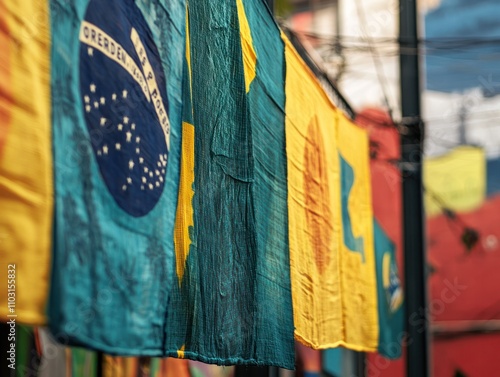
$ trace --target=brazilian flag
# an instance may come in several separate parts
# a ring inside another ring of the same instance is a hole
[[[54,258],[52,272],[51,303],[49,313],[51,331],[65,344],[84,346],[113,354],[159,356],[164,354],[164,340],[167,329],[166,314],[175,263],[173,233],[177,200],[181,138],[182,86],[185,28],[185,3],[181,0],[172,1],[167,5],[160,0],[54,1],[50,1],[52,34],[51,75],[55,202]]]
[[[283,46],[278,29],[263,2],[197,0],[188,3],[188,22],[184,111],[180,193],[175,234],[176,246],[176,280],[168,313],[167,348],[171,356],[224,365],[243,364],[275,365],[292,369],[294,364],[293,326],[288,256],[286,163],[284,129],[284,69]]]

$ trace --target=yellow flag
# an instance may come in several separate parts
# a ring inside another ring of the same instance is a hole
[[[341,211],[342,223],[340,257],[341,282],[343,298],[342,302],[344,317],[344,340],[350,349],[362,351],[373,351],[377,349],[379,337],[376,274],[374,244],[373,215],[371,189],[371,181],[369,163],[369,139],[366,131],[356,126],[339,111],[338,120],[338,145],[340,160],[341,199]]]
[[[0,281],[9,285],[0,288],[0,321],[8,321],[7,315],[17,315],[16,321],[31,324],[41,324],[45,322],[45,308],[49,279],[53,197],[50,116],[50,45],[48,3],[44,1],[21,0],[17,1],[0,1]]]
[[[335,108],[312,73],[300,58],[284,35],[285,42],[286,72],[286,136],[288,168],[288,196],[290,259],[295,338],[312,348],[321,349],[343,346],[359,351],[375,351],[378,344],[378,328],[370,182],[368,140],[366,132],[351,124],[340,111]]]
[[[290,261],[295,333],[296,338],[305,344],[314,348],[329,348],[340,344],[343,338],[341,284],[339,267],[340,219],[338,211],[340,201],[336,122],[337,112],[313,75],[301,59],[287,38],[283,36],[285,43],[286,73],[286,102],[285,117],[287,158]]]

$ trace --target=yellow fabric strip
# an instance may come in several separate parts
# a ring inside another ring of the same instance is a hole
[[[337,112],[311,72],[298,55],[286,36],[281,35],[285,42],[286,74],[286,145],[288,165],[288,195],[290,258],[292,293],[295,330],[295,337],[306,345],[315,348],[323,348],[343,339],[342,295],[339,266],[340,218],[336,211],[340,207],[339,172],[336,126]]]
[[[194,216],[192,203],[194,195],[194,153],[195,133],[194,126],[187,122],[183,122],[182,131],[181,161],[180,178],[175,228],[174,231],[174,241],[176,256],[176,270],[179,286],[181,285],[184,274],[187,257],[188,257],[191,243],[190,230],[193,231],[194,223]],[[189,101],[185,100],[184,107],[187,103],[192,104],[191,66],[190,49],[189,16],[188,8],[186,5],[186,60],[189,85],[185,89],[190,93],[184,93],[184,96],[188,95]],[[192,116],[192,106],[190,110]]]
[[[176,269],[179,285],[181,284],[185,269],[186,260],[188,256],[191,243],[189,232],[194,226],[192,201],[194,194],[193,188],[194,178],[194,126],[183,121],[182,138],[182,154],[180,178],[180,185],[179,190],[174,239],[176,255]]]
[[[10,58],[0,64],[9,66],[8,70],[2,68],[1,73],[9,72],[9,78],[0,77],[0,113],[9,113],[9,124],[0,155],[0,281],[7,283],[9,265],[15,265],[15,313],[8,309],[8,289],[0,289],[0,320],[5,322],[7,314],[17,314],[17,322],[32,324],[45,324],[45,307],[49,281],[52,228],[53,195],[50,108],[50,38],[48,5],[46,1],[19,0],[2,2],[0,16],[1,50],[8,49]]]
[[[299,56],[287,38],[282,36],[285,42],[286,70],[286,134],[288,169],[288,198],[291,277],[295,332],[295,337],[302,343],[316,349],[323,349],[342,346],[359,351],[376,351],[378,340],[378,326],[373,238],[368,139],[366,132],[353,125],[331,102],[315,77]]]
[[[240,34],[243,57],[246,93],[248,93],[250,89],[250,86],[256,75],[256,68],[257,56],[253,44],[250,28],[246,15],[244,7],[242,0],[237,0],[237,5],[238,15],[240,27]]]
[[[352,169],[353,176],[352,187],[341,194],[347,196],[348,219],[343,216],[342,227],[350,225],[350,229],[342,229],[341,258],[340,266],[342,281],[344,321],[345,331],[344,338],[347,347],[362,351],[375,351],[378,346],[379,329],[378,324],[376,277],[373,230],[373,215],[371,193],[371,180],[369,164],[369,139],[366,131],[356,126],[339,111],[338,116],[338,146],[340,155]],[[351,249],[352,245],[346,239],[346,233],[350,233],[357,244],[357,250]]]

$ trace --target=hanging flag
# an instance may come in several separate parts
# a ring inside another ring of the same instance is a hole
[[[367,132],[354,124],[339,111],[338,116],[338,148],[340,168],[341,192],[341,221],[340,273],[343,299],[342,303],[344,318],[344,340],[352,349],[360,351],[373,351],[377,349],[379,333],[378,324],[376,276],[373,230],[373,216],[369,153],[369,140]]]
[[[279,347],[259,346],[257,358],[272,358],[292,366],[294,361],[293,313],[290,278],[287,195],[287,167],[285,137],[285,68],[284,45],[279,28],[264,2],[251,0],[237,0],[240,31],[251,132],[255,174],[252,189],[256,227],[257,267],[257,286],[258,314],[256,330],[259,344],[279,344]]]
[[[306,345],[315,348],[330,348],[342,344],[343,338],[343,314],[339,251],[341,226],[340,205],[339,159],[337,149],[337,112],[309,69],[299,56],[287,38],[283,36],[285,41],[286,75],[286,142],[288,174],[288,207],[291,277],[295,331],[296,338]]]
[[[56,194],[54,264],[51,294],[50,325],[54,334],[64,334],[69,344],[84,346],[113,354],[156,356],[163,355],[165,332],[170,329],[166,322],[166,312],[175,264],[173,233],[178,192],[185,18],[185,3],[181,0],[169,2],[168,8],[160,1],[112,0],[105,1],[51,1],[52,44],[52,107]]]
[[[392,359],[399,358],[402,353],[402,346],[404,329],[403,293],[399,276],[394,245],[385,233],[376,220],[374,220],[374,238],[376,261],[377,284],[378,298],[378,312],[380,333],[379,338],[378,353],[388,358]]]
[[[50,42],[48,4],[43,1],[0,1],[0,279],[5,285],[0,291],[0,321],[4,322],[13,319],[18,323],[39,324],[46,322],[45,309],[50,269],[50,257],[52,230],[52,213],[53,199],[50,110]]]
[[[201,0],[189,3],[187,73],[190,79],[185,82],[183,144],[179,206],[176,225],[176,284],[168,312],[167,349],[172,350],[172,356],[223,365],[244,364],[275,365],[288,368],[294,368],[293,328],[287,245],[286,210],[286,165],[284,143],[284,123],[283,60],[273,55],[259,57],[268,42],[274,51],[283,52],[278,29],[263,3],[252,4],[238,0],[219,2]],[[192,99],[192,112],[188,107]]]
[[[291,275],[295,332],[296,338],[304,344],[317,349],[332,348],[340,345],[358,351],[376,351],[378,340],[377,305],[374,256],[368,144],[366,132],[356,127],[332,104],[311,72],[299,56],[289,41],[284,36],[286,43],[286,127],[288,170],[288,197]]]

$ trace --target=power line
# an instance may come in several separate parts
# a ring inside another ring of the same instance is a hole
[[[393,115],[392,107],[389,102],[386,87],[387,89],[387,84],[383,70],[377,51],[375,50],[370,42],[368,41],[371,52],[372,57],[377,75],[382,91],[384,99],[390,118],[392,119]],[[355,0],[355,4],[357,9],[358,15],[361,21],[362,25],[366,24],[366,19],[365,15],[364,8],[360,5],[359,0]],[[367,34],[366,33],[363,26],[362,26],[363,30],[363,34]]]

